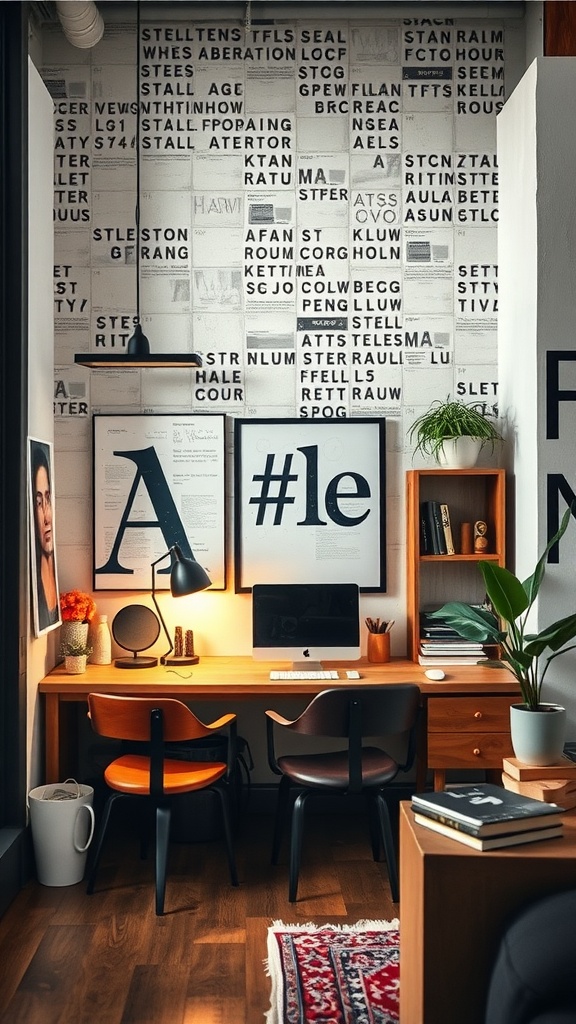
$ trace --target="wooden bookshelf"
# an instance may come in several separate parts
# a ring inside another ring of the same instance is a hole
[[[407,531],[406,539],[407,557],[407,655],[414,663],[418,661],[420,634],[420,612],[431,610],[450,600],[458,600],[470,603],[482,603],[485,595],[482,577],[478,567],[478,561],[489,560],[505,566],[505,470],[474,468],[465,470],[435,469],[409,470],[406,475]],[[439,555],[421,554],[420,502],[432,500],[448,504],[455,550],[454,555]],[[475,554],[460,554],[460,527],[462,522],[475,522],[483,519],[488,525],[488,547],[486,552]]]

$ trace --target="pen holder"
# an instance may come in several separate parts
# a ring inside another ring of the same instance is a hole
[[[368,632],[367,645],[367,658],[370,663],[386,663],[390,661],[390,633],[380,633]]]

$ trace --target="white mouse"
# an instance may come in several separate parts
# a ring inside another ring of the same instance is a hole
[[[440,669],[428,669],[423,673],[430,679],[439,681],[445,679],[445,672]]]

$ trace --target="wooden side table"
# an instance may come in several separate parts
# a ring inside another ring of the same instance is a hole
[[[564,837],[487,852],[479,852],[415,824],[409,802],[400,804],[400,1024],[483,1024],[486,995],[493,963],[506,921],[524,905],[548,894],[576,887],[576,811],[567,812],[564,821]]]

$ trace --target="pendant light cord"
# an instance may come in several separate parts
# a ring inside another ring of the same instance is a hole
[[[135,142],[136,152],[136,198],[135,215],[136,237],[136,324],[140,324],[140,186],[140,121],[141,117],[140,78],[140,0],[137,0],[136,51],[136,85],[137,101]]]

